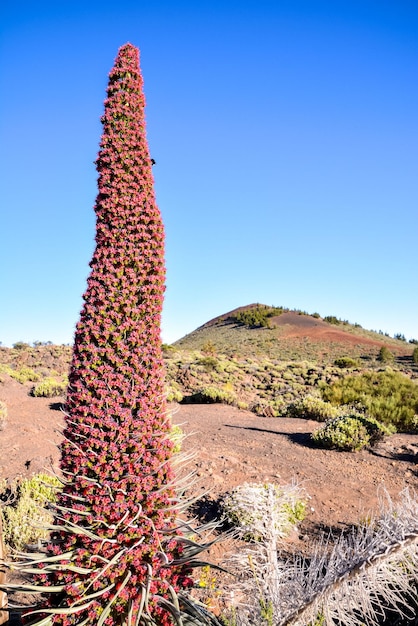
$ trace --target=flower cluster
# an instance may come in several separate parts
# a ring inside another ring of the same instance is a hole
[[[61,467],[66,483],[58,499],[52,550],[62,567],[69,560],[72,566],[41,576],[46,584],[64,590],[53,623],[65,626],[72,624],[121,624],[121,613],[127,623],[136,624],[142,612],[161,626],[172,624],[172,613],[167,608],[173,594],[192,585],[189,565],[185,563],[182,537],[177,534],[174,515],[175,495],[170,459],[172,449],[164,397],[164,374],[160,336],[160,323],[165,277],[163,224],[155,201],[150,156],[145,133],[144,102],[138,49],[127,43],[120,50],[110,75],[103,118],[103,131],[97,163],[98,179],[96,247],[90,265],[91,269],[83,308],[76,332],[67,399],[67,415],[62,454]],[[55,596],[50,593],[50,607],[55,608]]]

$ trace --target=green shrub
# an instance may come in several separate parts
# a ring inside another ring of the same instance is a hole
[[[6,423],[8,414],[7,406],[5,402],[1,401],[0,402],[0,429],[1,431],[4,427]]]
[[[255,309],[247,311],[242,311],[236,314],[235,319],[238,323],[254,328],[265,327],[269,327],[269,320],[267,315],[267,311],[260,309]]]
[[[0,363],[0,373],[4,373],[9,375],[9,376],[14,372],[13,368],[6,364],[2,363]]]
[[[179,453],[181,450],[183,440],[185,436],[184,432],[179,425],[172,425],[171,429],[169,432],[169,437],[173,442],[174,446],[171,453],[175,454]]]
[[[180,403],[183,399],[183,394],[179,386],[175,381],[171,381],[169,385],[166,386],[166,398],[168,402],[176,402]]]
[[[244,539],[254,541],[262,541],[271,530],[266,524],[267,520],[273,520],[275,534],[279,538],[285,537],[295,526],[299,522],[303,520],[306,514],[306,502],[301,489],[296,485],[292,484],[284,486],[268,483],[246,483],[236,487],[223,498],[222,508],[227,520],[239,529],[241,535]]]
[[[201,349],[202,353],[207,355],[214,356],[216,355],[216,347],[214,343],[212,341],[208,340],[202,345]]]
[[[258,306],[238,312],[230,316],[230,319],[244,325],[254,328],[265,327],[269,328],[270,326],[269,318],[283,313],[283,309],[280,307],[270,307],[259,305]]]
[[[12,370],[9,372],[10,376],[19,382],[23,384],[29,381],[32,382],[37,382],[41,380],[41,376],[31,368],[27,367],[23,367],[18,370]]]
[[[379,351],[378,357],[377,358],[380,362],[385,363],[390,363],[394,361],[394,356],[392,352],[385,346],[382,346]]]
[[[60,396],[64,395],[66,391],[68,384],[68,380],[61,380],[61,381],[51,377],[47,377],[41,382],[33,387],[32,391],[32,395],[36,397],[44,397],[48,398]]]
[[[39,473],[31,478],[22,480],[11,487],[11,504],[3,507],[4,540],[7,545],[17,550],[22,550],[29,544],[48,537],[47,525],[52,522],[52,515],[45,507],[51,502],[55,502],[55,494],[62,485],[57,478],[43,473]]]
[[[327,316],[323,318],[324,320],[325,321],[331,324],[338,325],[342,322],[336,317],[334,316]]]
[[[413,352],[412,357],[413,363],[418,364],[418,347],[416,347]]]
[[[311,437],[313,441],[322,447],[348,451],[354,451],[359,450],[368,445],[373,446],[386,435],[392,434],[394,430],[385,426],[377,420],[371,417],[357,413],[351,413],[353,414],[341,415],[328,422],[318,430],[312,433]]]
[[[322,422],[338,416],[340,414],[340,410],[332,404],[312,395],[308,395],[293,402],[288,406],[286,414],[288,417],[314,420]]]
[[[359,362],[355,359],[354,358],[345,356],[346,357],[341,357],[337,359],[334,361],[334,365],[335,365],[340,368],[355,368],[359,366]]]
[[[13,348],[17,350],[26,350],[30,348],[30,344],[22,341],[19,341],[13,344]]]
[[[198,364],[204,366],[207,371],[218,370],[219,368],[219,362],[217,358],[215,356],[207,355],[198,360]]]
[[[219,403],[234,404],[236,400],[236,396],[232,392],[218,388],[214,386],[207,386],[202,389],[188,398],[188,401],[192,402],[205,404],[206,403]]]
[[[388,425],[391,424],[401,431],[410,431],[418,428],[418,385],[405,375],[388,369],[380,372],[366,372],[362,374],[347,376],[322,388],[323,399],[335,405],[349,405],[357,403],[364,407],[369,415]]]

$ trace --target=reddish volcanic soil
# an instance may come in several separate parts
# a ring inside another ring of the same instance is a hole
[[[377,508],[379,491],[384,485],[394,499],[405,486],[418,488],[418,435],[400,434],[394,435],[374,449],[351,453],[316,449],[310,444],[309,435],[318,426],[318,422],[286,418],[265,418],[224,405],[178,405],[173,419],[188,436],[183,444],[183,451],[194,451],[195,455],[190,468],[197,471],[201,488],[208,492],[208,498],[214,500],[234,486],[246,482],[268,481],[285,484],[293,479],[302,484],[310,498],[308,518],[302,526],[302,533],[310,534],[323,527],[346,527]],[[63,424],[63,415],[59,408],[59,399],[54,401],[28,396],[29,386],[24,386],[5,375],[5,381],[0,384],[0,399],[7,402],[9,416],[6,426],[0,433],[0,478],[12,479],[18,476],[28,476],[45,468],[57,467],[59,455],[57,446],[61,437],[59,432]]]
[[[383,345],[382,341],[376,340],[360,335],[351,334],[345,330],[336,327],[332,327],[327,323],[320,319],[307,315],[298,315],[293,312],[289,312],[272,318],[272,321],[276,326],[285,327],[285,331],[283,337],[304,337],[315,340],[319,342],[329,342],[353,344],[363,344],[369,346],[376,346],[377,350]]]

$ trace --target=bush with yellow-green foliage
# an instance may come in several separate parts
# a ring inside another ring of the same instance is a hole
[[[415,347],[412,356],[413,363],[418,364],[418,347]]]
[[[9,365],[5,363],[0,363],[0,373],[3,373],[9,375],[10,377],[15,370]]]
[[[334,365],[342,369],[346,368],[350,369],[359,367],[359,363],[357,359],[352,358],[352,357],[345,356],[343,357],[338,358],[334,361]]]
[[[347,405],[358,404],[364,407],[368,414],[386,425],[393,425],[399,431],[413,431],[418,429],[418,384],[400,372],[394,371],[388,368],[384,371],[369,371],[356,375],[350,375],[336,381],[322,389],[323,398],[335,405]]]
[[[383,363],[392,363],[394,360],[394,355],[386,346],[382,346],[379,351],[378,358],[377,356],[378,361],[382,362]]]
[[[172,449],[173,454],[178,454],[181,450],[183,440],[185,436],[183,431],[179,425],[172,425],[170,432],[169,431],[169,436],[174,445]]]
[[[290,404],[287,409],[287,416],[295,418],[308,419],[323,422],[336,417],[340,414],[340,409],[328,402],[327,402],[316,396],[312,395],[307,395]]]
[[[170,384],[166,385],[166,398],[168,402],[175,402],[180,403],[183,399],[183,394],[177,382],[175,381],[171,381]]]
[[[201,350],[203,354],[215,356],[216,354],[216,347],[213,343],[212,341],[208,340],[202,345]]]
[[[31,478],[19,480],[7,490],[9,493],[7,501],[2,510],[3,516],[3,526],[4,540],[7,546],[17,550],[22,550],[29,544],[36,542],[40,539],[46,539],[48,535],[47,527],[52,521],[52,515],[46,508],[49,502],[55,502],[55,495],[61,484],[57,478],[43,473],[39,473]],[[7,494],[0,494],[6,500]]]
[[[6,423],[8,414],[7,406],[5,402],[1,401],[0,402],[0,429],[1,431],[4,427]]]
[[[359,413],[354,412],[345,415],[341,415],[329,421],[319,429],[312,433],[311,437],[313,441],[322,447],[332,449],[336,449],[346,451],[356,451],[368,446],[373,446],[387,435],[393,434],[394,428],[383,424],[376,419]]]
[[[56,378],[52,377],[47,377],[39,383],[33,387],[32,391],[32,395],[36,397],[44,397],[49,398],[61,396],[65,394],[68,385],[68,381],[66,378],[60,380]]]
[[[20,383],[23,384],[29,381],[32,382],[37,382],[41,380],[41,375],[31,368],[26,366],[24,366],[18,369],[15,369],[9,365],[5,364],[0,364],[0,371],[5,373]]]
[[[206,355],[199,359],[197,363],[200,365],[204,366],[205,370],[209,372],[213,370],[218,371],[218,372],[223,371],[222,364],[220,360],[214,356],[212,355]]]
[[[206,386],[199,391],[185,399],[187,402],[207,404],[212,403],[217,403],[234,404],[236,401],[236,397],[234,393],[226,389],[222,389],[214,386]]]

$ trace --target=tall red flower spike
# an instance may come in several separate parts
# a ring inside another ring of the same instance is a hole
[[[98,179],[96,248],[92,260],[84,306],[76,331],[73,357],[70,371],[66,421],[61,466],[66,483],[58,498],[55,530],[49,558],[41,564],[42,572],[37,578],[48,592],[49,611],[40,615],[49,623],[64,626],[85,624],[101,626],[147,624],[172,625],[187,614],[189,624],[213,623],[213,618],[191,604],[186,593],[192,582],[189,576],[193,563],[187,541],[176,530],[176,497],[170,460],[172,450],[164,396],[164,371],[161,351],[160,322],[165,279],[163,223],[155,201],[150,156],[145,133],[144,102],[138,49],[127,43],[119,51],[109,78],[103,123],[103,131],[97,163]]]

